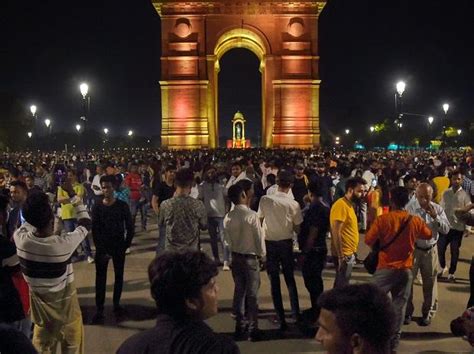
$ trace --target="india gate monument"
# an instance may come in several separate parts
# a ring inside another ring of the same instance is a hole
[[[261,97],[262,101],[262,146],[266,148],[308,148],[320,146],[319,107],[320,77],[319,72],[318,27],[319,16],[327,0],[299,1],[225,1],[165,1],[151,0],[161,19],[162,41],[161,74],[162,124],[162,146],[173,149],[216,148],[219,140],[218,90],[219,61],[226,52],[234,48],[245,48],[254,53],[260,61],[259,69],[262,77]]]

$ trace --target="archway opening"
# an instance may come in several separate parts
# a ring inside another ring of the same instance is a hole
[[[250,139],[252,146],[261,146],[262,126],[262,84],[261,61],[252,51],[244,48],[233,48],[226,52],[219,61],[218,86],[218,128],[219,146],[225,147],[228,139],[232,139],[232,119],[235,113],[239,111],[243,114],[246,120],[245,135],[246,140]]]

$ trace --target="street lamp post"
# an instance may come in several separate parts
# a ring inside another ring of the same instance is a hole
[[[30,107],[30,111],[32,115],[33,119],[33,131],[35,134],[36,137],[37,129],[37,118],[36,114],[37,110],[37,106],[35,105],[31,105]]]
[[[28,142],[27,147],[30,146],[28,147],[32,148],[31,139],[33,137],[33,133],[30,131],[27,132]]]
[[[444,103],[442,107],[445,114],[444,117],[442,128],[443,129],[442,134],[442,146],[445,147],[446,143],[446,136],[447,122],[447,118],[449,107],[450,107],[448,103]]]
[[[48,136],[50,136],[51,135],[52,123],[51,119],[48,118],[44,120],[44,123],[46,127],[48,130]]]
[[[80,147],[80,133],[82,128],[80,124],[76,124],[75,127],[76,130],[78,135],[78,142],[77,144],[79,149]]]
[[[33,117],[37,116],[36,115],[37,107],[36,105],[31,105],[30,108],[30,112],[31,112]]]
[[[80,117],[83,122],[84,127],[84,131],[86,131],[87,123],[89,117],[90,109],[90,102],[89,87],[87,83],[82,83],[79,88],[81,93],[83,97],[83,116]]]
[[[108,140],[108,136],[109,130],[108,128],[103,128],[104,138],[104,147],[105,145],[106,144]]]
[[[373,134],[375,130],[375,128],[373,125],[369,127],[370,133],[370,138],[372,145],[373,143]]]
[[[397,114],[397,118],[395,121],[397,128],[398,136],[401,137],[400,132],[400,130],[402,126],[402,120],[403,116],[402,109],[403,105],[402,104],[402,97],[406,87],[406,83],[403,81],[399,81],[396,85],[395,102],[395,106]]]
[[[428,148],[431,144],[432,132],[432,125],[434,121],[434,117],[433,116],[429,116],[427,120],[428,120]]]

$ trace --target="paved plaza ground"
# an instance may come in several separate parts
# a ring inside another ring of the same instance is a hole
[[[105,325],[97,326],[88,325],[94,313],[95,277],[95,265],[84,262],[74,264],[76,281],[85,324],[86,353],[114,353],[122,342],[134,333],[154,326],[155,306],[149,292],[149,285],[146,273],[147,267],[154,256],[157,237],[156,224],[151,224],[148,231],[138,233],[134,240],[131,254],[127,256],[124,288],[122,303],[128,312],[123,321],[117,323],[112,312],[113,268],[111,261],[109,265],[107,288],[106,317]],[[420,327],[414,322],[405,327],[398,353],[469,353],[473,352],[469,344],[460,338],[455,338],[450,334],[449,322],[463,312],[469,296],[469,268],[471,256],[474,250],[474,236],[464,238],[456,283],[443,282],[439,284],[439,310],[430,327]],[[267,274],[262,272],[259,299],[260,312],[259,321],[265,340],[257,343],[245,342],[238,343],[242,353],[323,353],[323,347],[313,339],[304,337],[293,325],[283,340],[278,335],[277,326],[271,322],[274,316]],[[220,272],[218,277],[220,313],[208,322],[215,331],[231,335],[234,328],[234,322],[230,315],[233,291],[233,283],[231,272]],[[296,275],[301,309],[309,308],[310,301],[299,270]],[[363,268],[358,267],[353,274],[353,282],[367,282],[370,278]],[[415,316],[420,316],[421,300],[421,287],[415,284]],[[331,288],[334,277],[334,269],[326,269],[324,273],[325,289]],[[290,308],[286,286],[282,276],[282,291],[284,296],[286,309]],[[203,249],[210,254],[209,238],[204,232],[203,239]],[[360,258],[368,252],[361,237]]]

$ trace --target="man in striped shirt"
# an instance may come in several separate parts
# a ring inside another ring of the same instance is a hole
[[[78,227],[73,231],[58,235],[53,233],[54,217],[47,195],[43,193],[36,193],[29,196],[23,207],[23,216],[26,222],[13,234],[22,271],[30,289],[32,319],[34,326],[33,344],[40,353],[55,353],[59,343],[63,353],[83,353],[83,332],[82,317],[74,282],[73,268],[70,259],[74,251],[87,235],[91,225],[87,212],[81,211],[78,216]]]

